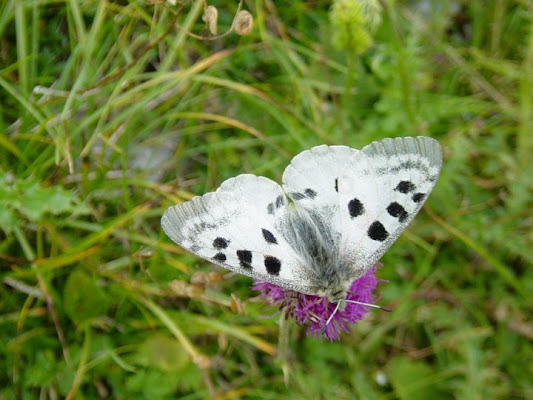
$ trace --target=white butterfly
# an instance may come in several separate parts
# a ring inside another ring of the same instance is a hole
[[[217,190],[167,209],[161,220],[162,229],[176,244],[206,260],[232,271],[302,293],[327,297],[333,302],[338,303],[345,298],[352,282],[367,272],[393,243],[421,208],[436,182],[442,163],[441,147],[436,140],[426,137],[406,137],[376,141],[360,150],[347,147],[322,145],[303,152],[294,157],[282,176],[282,186],[264,177],[247,174],[226,180]]]

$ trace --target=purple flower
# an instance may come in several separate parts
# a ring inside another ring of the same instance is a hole
[[[261,291],[259,297],[264,300],[267,304],[279,306],[281,311],[295,320],[298,325],[305,326],[307,335],[322,340],[324,336],[331,341],[340,339],[340,332],[351,333],[352,325],[357,323],[369,311],[370,307],[358,304],[345,302],[343,311],[339,308],[327,326],[326,323],[336,308],[336,304],[329,301],[328,298],[305,294],[287,289],[265,282],[254,280],[253,290]],[[364,275],[353,282],[345,299],[371,304],[375,301],[373,292],[379,281],[375,275],[377,269],[375,265]]]

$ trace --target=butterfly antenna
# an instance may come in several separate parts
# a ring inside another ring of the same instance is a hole
[[[338,301],[334,310],[326,322],[321,332],[325,332],[326,328],[332,320],[338,311],[341,303],[341,301],[347,302],[370,307],[379,309],[383,311],[389,312],[393,311],[389,308],[383,307],[378,305],[367,303],[351,300],[345,299],[341,299],[343,300]]]
[[[331,321],[339,309],[340,305],[340,302],[337,302],[336,306],[334,310],[326,322],[324,326],[324,329],[328,326]]]
[[[345,299],[340,300],[342,301],[361,305],[375,308],[379,309],[383,311],[390,312],[392,311],[392,309],[384,307],[374,304],[367,303],[351,300]]]

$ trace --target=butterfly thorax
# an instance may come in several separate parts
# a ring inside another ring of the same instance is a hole
[[[332,303],[337,303],[347,298],[347,293],[349,289],[350,283],[342,284],[336,286],[334,285],[317,290],[317,295],[321,297],[327,297]]]
[[[305,263],[307,267],[302,273],[308,275],[304,278],[313,285],[313,294],[328,298],[335,303],[346,298],[346,294],[351,284],[356,277],[352,276],[352,269],[345,265],[340,256],[338,245],[340,238],[335,236],[331,227],[332,220],[328,219],[329,213],[323,210],[319,213],[312,214],[303,209],[292,208],[286,224],[283,228],[285,238]]]

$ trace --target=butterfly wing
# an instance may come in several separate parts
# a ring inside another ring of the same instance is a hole
[[[380,207],[375,210],[370,218],[371,224],[366,223],[367,230],[360,240],[360,245],[368,245],[368,250],[361,255],[372,264],[378,261],[385,252],[394,242],[420,210],[431,192],[439,176],[442,164],[442,152],[440,144],[434,139],[427,137],[402,137],[404,138],[386,139],[372,143],[362,149],[367,158],[375,179]],[[348,240],[355,239],[361,235],[353,235]],[[360,256],[353,252],[354,256],[359,260]]]
[[[338,247],[340,264],[345,268],[352,269],[351,277],[355,278],[364,274],[383,254],[392,244],[420,209],[435,184],[441,165],[441,148],[436,140],[425,137],[405,137],[374,142],[359,151],[345,146],[318,146],[297,155],[283,173],[283,188],[294,203],[319,219],[335,238]]]
[[[278,184],[266,178],[245,174],[225,181],[216,191],[194,198],[190,201],[169,208],[162,217],[161,224],[164,231],[175,243],[198,256],[232,271],[272,283],[276,285],[306,293],[314,292],[305,279],[305,264],[286,241],[279,230],[287,215],[288,209],[287,198]]]

